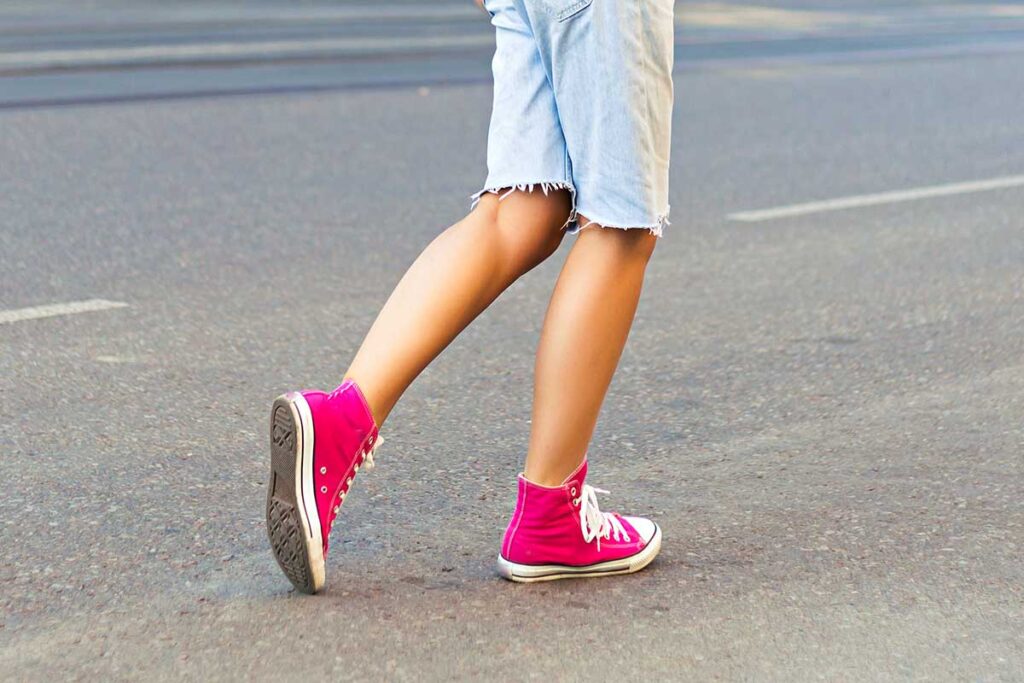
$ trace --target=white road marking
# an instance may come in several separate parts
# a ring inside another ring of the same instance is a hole
[[[676,24],[683,26],[722,28],[743,28],[758,27],[764,29],[812,30],[826,27],[849,26],[874,26],[886,22],[888,18],[868,13],[849,14],[832,11],[795,10],[752,5],[741,5],[734,7],[727,7],[720,3],[696,3],[677,13]]]
[[[57,316],[78,314],[127,307],[127,303],[111,301],[100,299],[92,299],[83,301],[53,304],[5,311],[0,311],[0,324],[6,324]]]
[[[44,50],[0,53],[0,68],[11,69],[45,68],[185,62],[199,60],[230,60],[310,56],[358,54],[386,52],[412,52],[436,49],[490,47],[494,44],[493,34],[489,32],[475,35],[392,38],[360,37],[165,45],[157,45],[92,49]]]
[[[110,364],[134,364],[143,362],[141,358],[134,356],[102,355],[99,355],[94,359],[98,362]]]
[[[755,222],[847,209],[920,200],[922,199],[980,192],[1015,187],[1024,186],[1024,175],[1014,175],[982,180],[923,187],[904,190],[839,198],[765,209],[739,212],[727,215],[730,220],[745,222]]]

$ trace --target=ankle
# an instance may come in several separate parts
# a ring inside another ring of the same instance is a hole
[[[375,425],[379,431],[394,405],[382,401],[378,393],[374,391],[372,386],[369,386],[356,378],[351,372],[347,372],[343,377],[342,384],[347,383],[353,384],[366,406]]]
[[[548,473],[537,473],[528,469],[524,471],[523,476],[529,483],[548,488],[558,488],[565,480],[566,476],[560,476]]]
[[[530,483],[547,488],[556,488],[561,486],[578,471],[585,458],[585,453],[577,458],[553,463],[538,463],[528,456],[526,465],[522,476]]]

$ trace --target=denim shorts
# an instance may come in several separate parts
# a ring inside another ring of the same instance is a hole
[[[673,99],[674,0],[485,0],[496,31],[496,51],[493,59],[494,97],[487,152],[488,175],[483,189],[473,197],[476,201],[483,193],[570,190],[574,209],[565,228],[574,233],[590,224],[618,228],[646,228],[659,237],[668,223],[668,180]]]

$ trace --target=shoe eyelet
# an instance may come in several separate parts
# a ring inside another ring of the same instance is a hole
[[[327,473],[327,468],[324,466],[320,468],[320,472],[323,476],[324,475]]]
[[[321,493],[327,494],[327,488],[326,486],[322,486],[320,489]]]
[[[570,491],[571,495],[575,496],[577,492],[576,487],[572,487]]]
[[[374,441],[374,436],[371,435],[368,440],[368,445],[372,445]]]

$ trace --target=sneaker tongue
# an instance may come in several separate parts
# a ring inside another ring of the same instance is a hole
[[[571,474],[562,482],[562,487],[568,484],[572,481],[576,481],[581,484],[585,481],[588,467],[588,460],[586,454],[583,460],[576,470]]]

